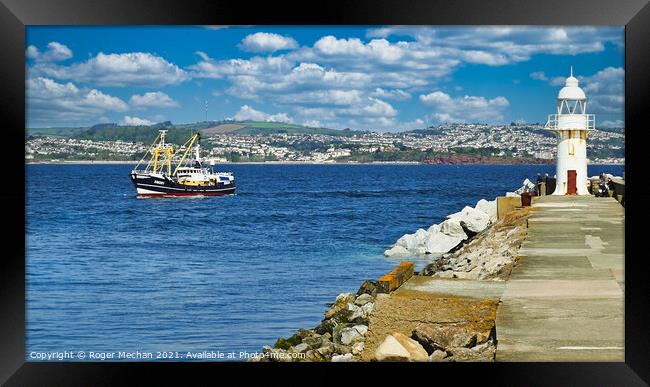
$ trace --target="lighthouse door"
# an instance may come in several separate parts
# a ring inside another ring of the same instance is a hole
[[[567,180],[567,190],[566,194],[569,195],[577,195],[576,180],[577,175],[576,170],[568,170],[567,173],[568,173]]]

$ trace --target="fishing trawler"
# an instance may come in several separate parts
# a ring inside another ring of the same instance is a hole
[[[188,141],[176,150],[172,144],[166,143],[166,136],[167,130],[160,130],[156,139],[140,161],[130,173],[131,180],[135,187],[138,196],[206,196],[227,195],[235,193],[235,180],[233,174],[229,172],[214,172],[213,167],[214,163],[210,161],[210,167],[205,167],[200,156],[200,133],[193,134]],[[149,154],[150,157],[145,167],[141,168]]]

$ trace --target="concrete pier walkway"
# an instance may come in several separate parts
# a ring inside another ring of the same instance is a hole
[[[533,210],[528,220],[528,235],[519,252],[520,260],[505,285],[496,317],[497,344],[496,361],[624,361],[624,209],[614,198],[599,198],[588,196],[543,196],[533,198]]]

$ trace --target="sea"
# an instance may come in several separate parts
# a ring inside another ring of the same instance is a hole
[[[538,173],[554,175],[554,165],[445,165],[323,164],[223,164],[218,169],[235,173],[237,184],[236,196],[181,198],[138,198],[128,176],[133,165],[29,164],[26,169],[26,361],[49,360],[42,354],[67,352],[86,354],[69,360],[102,361],[101,353],[110,360],[121,360],[116,353],[153,353],[155,360],[188,361],[184,354],[223,354],[215,360],[241,360],[301,328],[314,328],[340,292],[356,292],[363,280],[379,278],[401,261],[383,256],[383,252],[401,236],[443,221],[444,217],[484,198],[489,200],[520,187],[525,177],[534,180]],[[604,172],[622,176],[623,165],[589,165],[589,176]],[[418,258],[417,270],[437,257]],[[236,353],[235,358],[222,355]]]

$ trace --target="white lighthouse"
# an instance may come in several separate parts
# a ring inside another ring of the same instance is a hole
[[[559,91],[557,99],[557,113],[549,115],[545,128],[555,132],[558,138],[556,180],[556,188],[552,195],[589,195],[588,188],[586,144],[588,132],[595,129],[595,115],[586,113],[587,99],[584,91],[580,88],[578,79],[573,76],[573,71],[571,67],[571,74],[566,80],[565,86]]]

